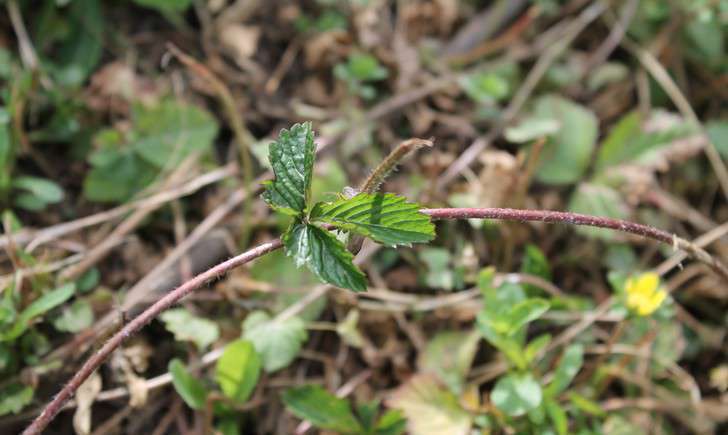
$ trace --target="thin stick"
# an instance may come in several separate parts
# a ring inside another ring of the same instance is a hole
[[[160,314],[196,289],[210,281],[224,275],[233,269],[281,247],[280,238],[261,245],[222,263],[194,277],[166,295],[144,311],[108,340],[79,370],[54,398],[49,402],[41,413],[22,434],[27,435],[38,434],[47,426],[84,381],[105,361],[107,357],[127,339]],[[667,232],[649,226],[616,219],[565,212],[541,210],[526,210],[495,208],[454,208],[452,209],[422,209],[421,212],[437,219],[497,219],[515,221],[536,221],[591,226],[616,230],[630,233],[656,240],[686,251],[697,259],[707,263],[719,273],[728,279],[728,268],[700,248]],[[312,296],[324,295],[329,286],[321,286]],[[607,308],[600,307],[595,313],[595,319],[605,313]],[[290,310],[286,310],[278,317],[285,317],[290,314]]]

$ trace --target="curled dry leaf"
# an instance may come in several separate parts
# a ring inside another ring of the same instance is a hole
[[[73,418],[73,426],[77,435],[88,435],[91,431],[92,406],[95,400],[102,388],[102,380],[98,372],[94,372],[79,388],[76,394],[76,400],[77,406]]]

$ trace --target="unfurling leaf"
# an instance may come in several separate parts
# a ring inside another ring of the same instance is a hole
[[[328,232],[313,225],[297,222],[284,234],[283,239],[287,255],[293,257],[298,267],[304,264],[324,282],[340,287],[358,291],[365,291],[367,284],[365,275],[352,263],[353,255],[347,251],[344,245]]]
[[[362,433],[363,429],[360,423],[352,413],[350,405],[346,400],[338,398],[321,387],[316,385],[308,385],[287,390],[283,395],[282,399],[288,410],[301,419],[309,421],[318,428],[332,430],[344,434]]]
[[[312,221],[328,223],[344,230],[351,231],[369,237],[375,241],[388,246],[405,245],[431,241],[435,235],[434,226],[431,222],[429,217],[419,212],[420,206],[415,203],[410,203],[403,197],[392,194],[375,194],[361,193],[350,199],[341,199],[327,203],[319,203],[314,206],[310,216]]]
[[[263,198],[269,205],[278,211],[294,216],[300,215],[304,210],[310,195],[314,158],[315,147],[311,122],[300,124],[295,124],[288,130],[283,129],[275,142],[271,143],[269,150],[269,160],[275,176],[275,180],[266,182]]]

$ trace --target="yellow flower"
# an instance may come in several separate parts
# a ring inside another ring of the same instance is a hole
[[[641,316],[648,316],[658,309],[667,296],[666,291],[660,285],[660,279],[657,273],[651,272],[647,272],[627,280],[625,288],[627,298],[626,299],[626,306]]]

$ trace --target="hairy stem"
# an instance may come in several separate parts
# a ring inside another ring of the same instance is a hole
[[[163,297],[136,317],[113,336],[93,355],[88,359],[72,378],[46,406],[41,413],[24,431],[24,435],[39,434],[47,426],[86,379],[127,339],[164,311],[198,288],[238,267],[281,247],[280,238],[258,246],[215,266],[186,282]],[[705,251],[689,242],[665,231],[645,225],[616,219],[574,213],[542,210],[527,210],[500,208],[445,208],[443,209],[422,209],[421,212],[430,216],[434,219],[495,219],[513,221],[536,221],[598,227],[630,233],[665,243],[677,249],[682,249],[698,260],[705,263],[728,280],[728,268]]]

